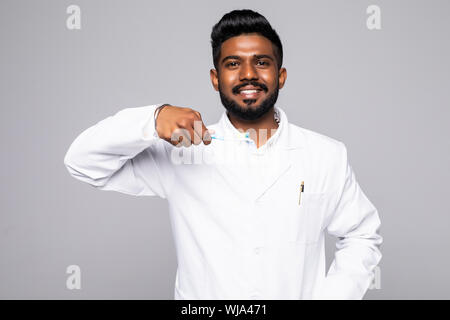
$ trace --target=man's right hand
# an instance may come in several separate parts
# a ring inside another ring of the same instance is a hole
[[[201,115],[198,111],[188,108],[166,105],[159,112],[156,119],[156,130],[159,137],[178,147],[184,146],[188,147],[193,144],[197,145],[203,142],[206,146],[211,143],[211,138],[210,134],[215,133],[210,130],[208,130],[202,120]]]

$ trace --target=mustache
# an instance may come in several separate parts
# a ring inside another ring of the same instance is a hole
[[[267,92],[268,88],[263,84],[257,83],[259,82],[252,81],[247,83],[241,84],[233,88],[232,91],[234,94],[238,94],[239,93],[239,89],[246,86],[251,85],[255,87],[261,88],[264,92]]]

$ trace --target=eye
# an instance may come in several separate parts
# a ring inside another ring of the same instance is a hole
[[[238,62],[233,61],[235,62],[231,62],[225,65],[228,66],[236,66],[232,64],[237,64]]]
[[[262,65],[268,65],[269,63],[265,61],[259,60],[258,63],[262,63]]]

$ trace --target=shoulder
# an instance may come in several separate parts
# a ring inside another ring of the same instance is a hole
[[[295,138],[295,137],[303,139],[303,147],[306,151],[307,157],[311,166],[311,171],[320,172],[325,176],[334,177],[339,180],[342,173],[346,168],[348,160],[346,145],[341,141],[324,134],[292,124],[290,124],[291,137]]]
[[[337,139],[316,131],[309,129],[290,123],[289,124],[289,129],[292,134],[290,135],[295,139],[303,139],[303,143],[308,149],[321,154],[333,154],[345,151],[345,144],[341,141]]]

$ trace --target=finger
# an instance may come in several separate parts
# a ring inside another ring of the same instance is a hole
[[[184,136],[184,141],[183,145],[186,146],[190,146],[194,141],[195,134],[194,131],[193,126],[193,122],[198,117],[191,112],[190,110],[190,114],[182,119],[178,122],[177,123],[178,128],[182,131],[183,131],[182,135]]]
[[[212,133],[213,135],[214,131],[213,129],[212,132],[203,124],[203,141],[205,145],[209,145],[210,144],[212,140],[211,135]]]
[[[210,144],[211,142],[211,134],[207,128],[202,120],[200,113],[196,112],[197,115],[199,119],[194,121],[194,131],[197,137],[201,140],[197,143],[196,141],[195,144],[199,144],[201,142],[202,142],[206,145]]]
[[[193,129],[183,128],[181,128],[182,133],[183,137],[183,139],[182,143],[184,147],[190,147],[192,144]]]
[[[205,144],[208,145],[212,142],[212,135],[213,135],[217,132],[213,129],[207,128],[207,129],[204,136],[204,141],[206,141]]]
[[[202,141],[202,124],[201,120],[194,120],[192,124],[193,126],[191,127],[193,136],[193,142],[195,145],[199,145]]]
[[[202,119],[201,115],[198,111],[194,111],[198,119],[194,121],[194,131],[196,135],[196,136],[199,140],[194,143],[198,144],[202,142],[205,144],[209,144],[211,140],[210,133],[209,135],[208,130],[205,125]]]
[[[171,144],[177,147],[182,147],[184,142],[182,141],[187,139],[183,136],[183,132],[181,128],[176,128],[172,133],[170,138],[169,141]]]
[[[202,142],[206,143],[205,142],[205,134],[207,133],[207,129],[203,122],[200,120],[196,120],[195,122],[194,120],[194,125],[193,127],[195,135],[195,139],[194,143],[196,144],[200,144]]]

